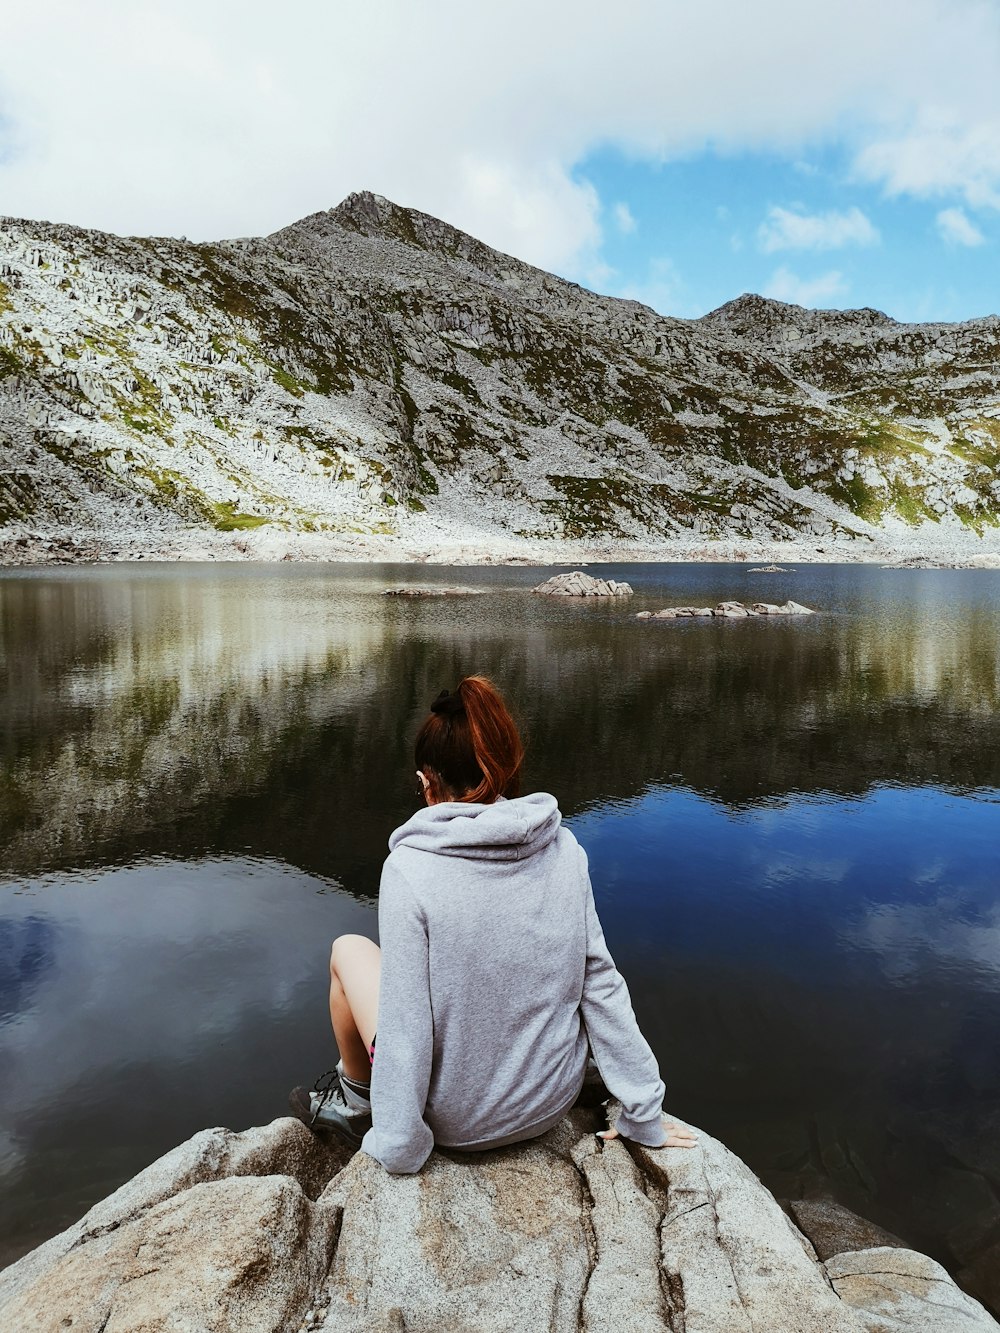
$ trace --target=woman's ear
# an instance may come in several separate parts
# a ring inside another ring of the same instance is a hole
[[[420,782],[425,800],[428,805],[433,804],[435,799],[434,790],[433,775],[429,776],[421,770],[417,770],[417,776]]]

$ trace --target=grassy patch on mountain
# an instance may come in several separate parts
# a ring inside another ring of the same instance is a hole
[[[15,352],[6,346],[0,346],[0,380],[5,378],[22,374],[26,368],[25,364]]]
[[[38,506],[37,482],[29,472],[0,471],[0,524],[22,521],[35,513]]]
[[[239,512],[236,508],[236,502],[213,503],[213,525],[218,531],[228,532],[238,530],[253,529],[267,524],[271,521],[270,517]]]

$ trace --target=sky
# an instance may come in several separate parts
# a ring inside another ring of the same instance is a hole
[[[505,0],[504,4],[446,0],[285,0],[90,0],[5,0],[0,48],[0,214],[73,223],[122,233],[183,235],[198,240],[267,233],[365,188],[433,214],[512,254],[604,293],[641,300],[663,313],[695,318],[747,290],[817,308],[876,307],[900,320],[960,320],[1000,311],[1000,0],[616,0]]]

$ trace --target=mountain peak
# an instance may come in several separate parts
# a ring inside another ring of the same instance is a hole
[[[717,326],[723,326],[737,333],[754,333],[792,326],[816,326],[820,320],[824,326],[881,327],[895,326],[897,322],[883,312],[870,308],[850,310],[816,310],[751,293],[745,293],[703,316],[701,322]]]
[[[744,293],[703,316],[707,320],[724,321],[731,323],[742,322],[748,319],[756,320],[765,319],[770,322],[792,318],[796,314],[804,313],[803,307],[769,298],[753,293]]]
[[[523,262],[504,255],[465,232],[438,218],[416,209],[403,206],[370,191],[362,191],[351,194],[331,211],[329,217],[343,228],[369,237],[395,240],[418,249],[452,258],[465,259],[482,272],[493,273]]]

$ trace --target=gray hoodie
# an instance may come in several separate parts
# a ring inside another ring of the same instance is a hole
[[[381,880],[379,922],[382,956],[377,1043],[372,1080],[373,1125],[362,1147],[393,1173],[419,1171],[435,1144],[466,1150],[494,1147],[542,1134],[569,1110],[581,1090],[589,1046],[609,1091],[623,1103],[619,1132],[650,1147],[663,1142],[661,1111],[664,1090],[652,1052],[638,1029],[627,987],[609,955],[595,907],[585,852],[565,827],[553,796],[539,793],[487,805],[446,802],[424,808],[392,834]]]

